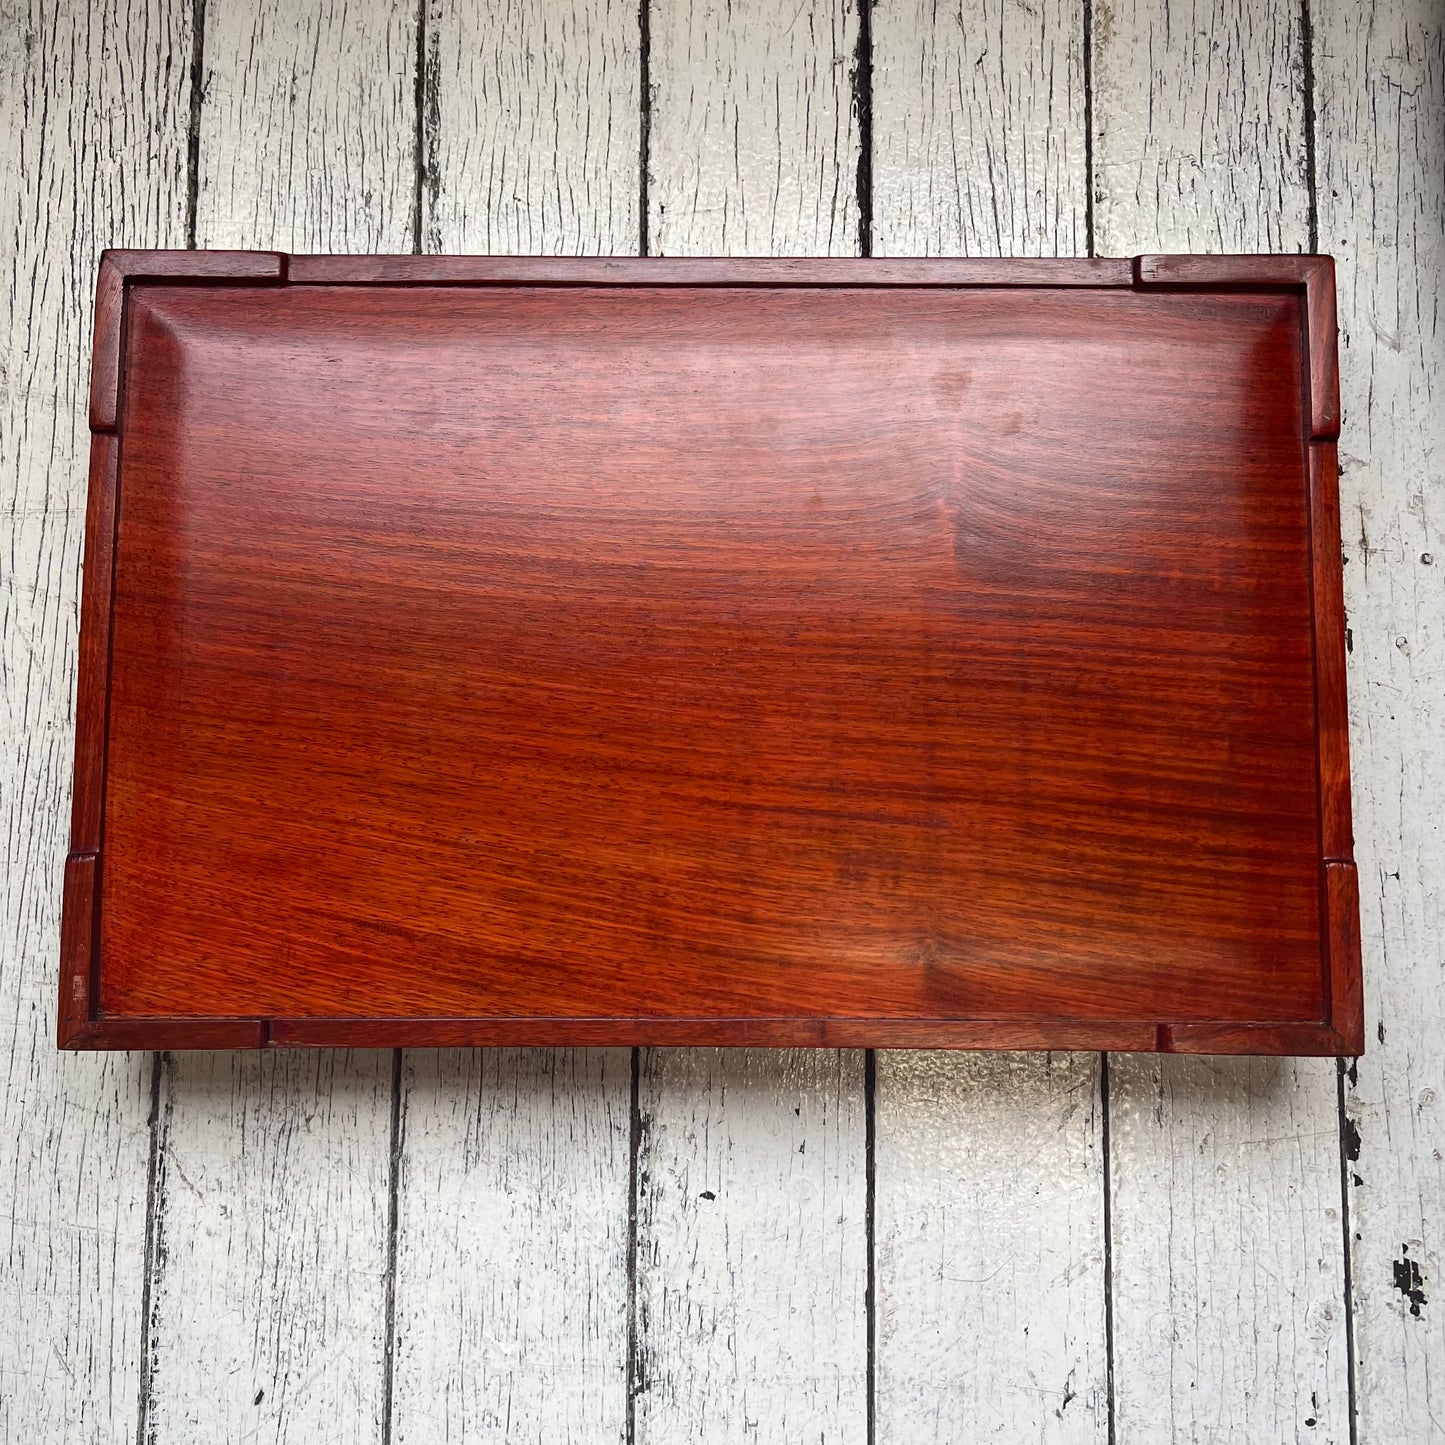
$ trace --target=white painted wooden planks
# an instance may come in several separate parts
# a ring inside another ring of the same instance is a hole
[[[873,11],[873,154],[872,171],[874,248],[876,255],[1063,256],[1087,254],[1084,0],[1043,0],[1025,5],[1013,0],[973,0],[942,9],[931,0],[879,0]]]
[[[859,16],[850,0],[806,0],[781,6],[772,0],[652,0],[650,6],[651,118],[648,160],[648,251],[655,255],[852,255],[857,253],[859,141],[854,101]]]
[[[165,1055],[158,1151],[147,1439],[159,1442],[222,1441],[261,1435],[277,1441],[380,1440],[383,1411],[391,1078],[390,1055],[318,1051],[277,1056]]]
[[[1380,0],[1371,6],[1330,0],[1314,6],[1320,244],[1338,257],[1343,421],[1340,445],[1355,813],[1365,960],[1367,1052],[1345,1080],[1359,1445],[1445,1441],[1445,879],[1445,485],[1445,324],[1439,309],[1445,278],[1445,10],[1431,0]]]
[[[164,1071],[158,1153],[148,1429],[156,1442],[229,1440],[260,1433],[274,1440],[381,1439],[385,1409],[393,1059],[389,1053],[174,1055]],[[198,245],[352,251],[410,250],[415,195],[414,7],[257,0],[207,7],[199,138],[196,238]]]
[[[396,1254],[393,1438],[397,1441],[605,1442],[626,1440],[631,1055],[627,1050],[410,1051],[405,1055],[405,1111]]]
[[[408,1051],[401,1078],[401,1151],[397,1206],[392,1434],[397,1442],[476,1440],[589,1444],[626,1438],[627,1416],[632,1058],[627,1050]],[[434,0],[428,12],[422,98],[424,183],[420,221],[423,249],[450,253],[625,254],[636,250],[640,215],[640,24],[636,5],[499,1],[482,6]]]
[[[425,184],[422,250],[455,254],[636,255],[640,212],[641,79],[640,14],[634,0],[430,0],[423,107]]]
[[[1113,1055],[1110,1076],[1114,1373],[1118,1437],[1122,1440],[1319,1441],[1343,1445],[1350,1439],[1337,1122],[1329,1061],[1165,1059]]]
[[[200,110],[196,245],[348,252],[411,251],[415,194],[415,121],[416,7],[412,0],[228,0],[205,6],[204,73]]]
[[[89,441],[85,417],[92,298],[102,245],[183,245],[191,5],[177,0],[120,0],[50,4],[0,3],[0,274],[5,292],[0,330],[0,1056],[0,1442],[108,1442],[134,1439],[137,1428],[152,1069],[146,1055],[59,1055],[55,1040],[61,874],[69,838],[78,598]]]
[[[1120,1440],[1348,1441],[1350,1428],[1335,1068],[1329,1060],[1221,1060],[1115,1055],[1110,1076],[1115,1422]],[[1094,0],[1095,235],[1098,252],[1305,250],[1309,245],[1305,62],[1300,8],[1253,0],[1200,0],[1181,6]]]
[[[856,1051],[671,1049],[645,1051],[641,1093],[642,1147],[638,1163],[637,1358],[636,1438],[640,1441],[825,1441],[861,1445],[866,1438],[867,1385],[864,1136],[861,1056]]]
[[[1223,253],[1305,250],[1309,196],[1305,110],[1305,66],[1301,6],[1262,0],[1092,0],[1095,227],[1097,254],[1124,254],[1153,247]]]
[[[879,1054],[876,1124],[876,1439],[889,1445],[957,1441],[1104,1442],[1108,1415],[1102,1216],[1103,1163],[1096,1054]]]
[[[878,1055],[875,1145],[876,1437],[881,1442],[988,1440],[1104,1441],[1109,1427],[1098,1056],[899,1054]],[[1027,9],[995,0],[976,0],[953,14],[924,3],[880,4],[873,13],[873,244],[876,254],[1067,255],[1085,251],[1087,202],[1082,3],[1061,0]]]
[[[863,1055],[859,1052],[670,1050],[643,1050],[640,1081],[641,1145],[637,1168],[636,1439],[642,1442],[822,1439],[862,1444],[867,1431],[866,1182]],[[764,0],[722,6],[711,0],[655,0],[650,9],[651,77],[648,238],[653,254],[856,254],[859,238],[857,191],[859,144],[852,89],[859,21],[855,9],[821,0],[780,8]]]

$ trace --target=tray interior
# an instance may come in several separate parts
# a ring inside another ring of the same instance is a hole
[[[1319,834],[1299,296],[1061,289],[311,286],[263,288],[149,285],[134,292],[127,323],[106,784],[100,1006],[113,1014],[351,1016],[812,1016],[1257,1020],[1318,1018],[1322,1009]]]

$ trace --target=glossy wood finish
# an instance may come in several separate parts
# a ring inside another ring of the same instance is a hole
[[[68,873],[61,1041],[76,1046],[293,1043],[654,1042],[1352,1052],[1361,1046],[1334,479],[1333,273],[1327,258],[1146,258],[1130,262],[572,261],[199,255],[111,253],[101,275],[74,849]]]

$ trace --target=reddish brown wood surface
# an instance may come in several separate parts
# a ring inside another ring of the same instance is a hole
[[[72,1046],[657,1042],[1338,1052],[1360,1047],[1358,928],[1351,853],[1333,430],[1333,274],[1324,258],[1141,258],[1136,262],[575,262],[112,253],[100,287],[73,857],[68,872],[61,1039]]]

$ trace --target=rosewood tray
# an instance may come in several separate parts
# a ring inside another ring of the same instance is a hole
[[[1338,399],[1332,262],[1322,257],[1144,257],[1131,261],[629,261],[108,252],[101,269],[96,327],[72,851],[66,865],[59,1042],[86,1048],[493,1044],[751,1044],[1352,1054],[1362,1047],[1357,885],[1351,843],[1336,455]]]

